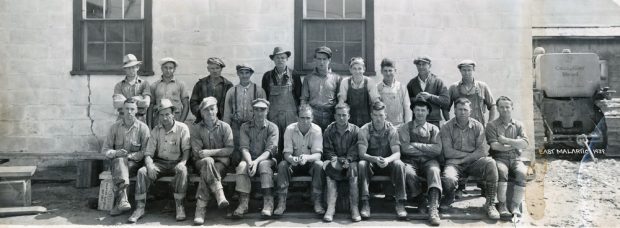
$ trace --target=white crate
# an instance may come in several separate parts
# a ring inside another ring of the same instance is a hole
[[[108,211],[112,209],[114,205],[114,200],[113,183],[111,175],[109,171],[104,171],[99,175],[99,179],[101,180],[99,192],[98,203],[98,210],[101,210]]]

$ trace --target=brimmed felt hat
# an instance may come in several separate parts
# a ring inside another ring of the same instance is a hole
[[[255,99],[252,103],[252,107],[267,108],[269,108],[270,104],[270,102],[262,98],[257,98],[259,99]]]
[[[268,56],[273,60],[276,55],[281,54],[286,54],[288,58],[289,57],[291,56],[291,52],[283,49],[282,47],[275,47],[272,54]]]
[[[142,62],[143,61],[138,61],[135,55],[131,54],[128,54],[123,57],[123,68],[125,68],[141,64]]]
[[[462,60],[457,66],[458,70],[459,69],[464,66],[470,66],[470,65],[474,67],[476,66],[476,62],[472,60],[466,59],[467,60]]]
[[[172,112],[174,112],[176,108],[175,107],[169,99],[161,99],[158,107],[157,108],[157,112],[159,112],[165,109],[170,108],[171,108]]]
[[[377,101],[372,104],[372,110],[377,111],[378,111],[382,110],[386,108],[385,104],[381,101]]]
[[[218,65],[222,68],[224,68],[226,66],[223,61],[223,60],[219,59],[221,58],[215,57],[211,57],[207,59],[207,64],[214,64]]]
[[[431,104],[428,102],[422,97],[418,95],[410,105],[410,109],[413,111],[415,106],[424,105],[426,106],[429,112],[432,110]]]
[[[320,46],[322,47],[319,47],[315,49],[315,53],[322,53],[326,54],[330,59],[332,56],[332,51],[329,47],[325,46]]]
[[[242,70],[247,70],[253,73],[254,73],[254,71],[252,67],[248,64],[241,64],[236,66],[236,71],[238,72]]]
[[[426,56],[419,56],[421,57],[417,57],[413,62],[415,64],[426,63],[431,64],[431,60],[430,57]]]
[[[166,58],[162,58],[159,62],[160,65],[163,65],[168,62],[171,62],[175,64],[175,68],[176,67],[178,66],[178,62],[174,59],[170,57],[164,57]]]
[[[217,99],[213,97],[207,97],[203,99],[199,106],[199,110],[202,110],[208,107],[213,105],[217,105]]]

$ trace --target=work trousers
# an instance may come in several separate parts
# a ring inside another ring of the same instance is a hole
[[[262,160],[264,161],[259,162],[257,169],[256,175],[260,175],[261,188],[265,189],[274,187],[273,178],[273,168],[276,164],[275,159]],[[251,193],[251,178],[250,180],[248,165],[246,161],[240,161],[238,166],[236,168],[236,172],[237,176],[236,181],[236,186],[235,190],[242,193]]]
[[[180,200],[184,199],[187,189],[187,185],[188,173],[186,165],[179,168],[175,166],[179,163],[176,161],[172,161],[156,160],[152,163],[160,170],[157,173],[157,178],[163,175],[174,175],[173,180],[171,183],[173,185],[174,193],[174,200]],[[150,179],[148,175],[146,166],[139,169],[137,174],[136,189],[135,200],[146,200],[146,195],[150,186],[156,179]]]
[[[406,200],[405,171],[405,164],[400,160],[396,160],[392,162],[387,166],[385,168],[381,168],[377,165],[369,162],[365,160],[359,160],[358,165],[359,176],[361,199],[364,200],[369,200],[369,186],[370,180],[374,174],[387,174],[391,177],[395,190],[395,196],[396,200]]]
[[[321,194],[323,191],[323,185],[325,177],[323,167],[323,161],[318,160],[313,162],[302,165],[292,166],[287,160],[282,160],[278,165],[278,172],[276,189],[277,193],[282,194],[287,194],[291,179],[294,174],[295,176],[302,175],[308,175],[312,176],[312,192],[315,194]]]

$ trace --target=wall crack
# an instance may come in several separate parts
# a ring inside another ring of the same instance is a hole
[[[94,130],[94,121],[95,121],[91,115],[92,102],[91,98],[92,94],[91,81],[91,75],[89,74],[87,74],[87,79],[88,97],[87,114],[88,119],[89,117],[90,123],[90,129],[91,133],[95,138],[97,141],[98,146],[99,144],[99,148],[103,147],[102,146]]]

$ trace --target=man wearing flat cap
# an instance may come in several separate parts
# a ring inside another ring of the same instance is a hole
[[[488,120],[494,120],[496,116],[496,109],[493,96],[490,89],[487,84],[474,78],[476,63],[472,60],[462,60],[457,67],[462,75],[462,80],[451,85],[449,89],[450,102],[449,107],[451,107],[457,99],[463,97],[471,101],[471,117],[475,119],[484,125],[488,122],[485,118],[485,114],[487,110],[489,111]]]
[[[151,184],[162,175],[174,175],[172,183],[174,190],[174,196],[176,207],[176,220],[181,221],[186,218],[183,204],[187,188],[187,180],[188,176],[186,164],[191,152],[190,137],[190,131],[186,124],[174,120],[174,115],[175,107],[169,99],[162,99],[157,108],[158,118],[161,123],[153,129],[145,151],[145,166],[139,169],[137,175],[135,199],[137,203],[136,209],[128,220],[129,223],[134,223],[144,215],[145,211],[146,195]]]
[[[233,217],[241,217],[248,211],[249,194],[251,190],[251,179],[255,174],[259,174],[261,187],[263,191],[263,209],[261,214],[266,217],[272,216],[274,202],[272,192],[274,186],[273,179],[273,169],[276,163],[274,156],[277,152],[277,146],[279,134],[277,126],[266,119],[270,103],[264,99],[260,98],[253,101],[252,104],[254,115],[252,121],[245,123],[241,126],[239,144],[242,155],[242,159],[236,169],[237,178],[235,190],[239,192],[239,205],[233,213]]]
[[[224,108],[226,94],[229,89],[233,87],[233,83],[221,76],[222,69],[226,66],[220,58],[214,57],[210,57],[207,61],[207,69],[210,74],[206,77],[202,78],[197,82],[193,88],[190,100],[190,107],[191,111],[196,118],[195,123],[199,123],[202,119],[199,108],[199,106],[203,99],[210,96],[216,98],[218,102],[218,118],[222,119]]]
[[[102,153],[111,161],[110,165],[114,188],[114,206],[110,212],[110,215],[114,216],[130,210],[131,206],[128,201],[127,196],[127,188],[130,183],[129,177],[135,175],[137,171],[143,164],[144,152],[150,136],[150,132],[148,126],[144,123],[136,119],[137,107],[136,100],[132,98],[124,100],[122,105],[123,109],[123,118],[112,125],[102,147]]]
[[[371,122],[364,125],[360,130],[358,137],[358,144],[360,160],[358,166],[362,207],[360,211],[361,218],[370,218],[369,196],[370,198],[369,189],[370,180],[374,174],[386,174],[390,176],[395,190],[395,207],[397,215],[399,219],[406,219],[407,215],[404,205],[407,198],[406,194],[405,179],[405,165],[400,159],[400,143],[397,130],[389,121],[386,121],[386,106],[380,100],[373,103],[371,115]]]
[[[226,208],[229,204],[224,194],[223,187],[221,183],[225,168],[230,164],[230,156],[233,152],[233,135],[231,127],[226,122],[220,121],[217,117],[217,100],[213,97],[208,97],[203,99],[199,107],[201,111],[202,118],[202,122],[193,124],[191,128],[191,136],[192,156],[196,169],[200,171],[200,180],[196,195],[197,200],[194,220],[194,224],[199,225],[203,224],[206,208],[210,199],[215,198],[219,209]]]
[[[438,127],[426,121],[427,117],[432,110],[432,105],[421,97],[417,97],[412,103],[411,108],[416,118],[402,125],[398,129],[399,133],[401,153],[401,159],[405,164],[406,182],[410,192],[414,196],[418,196],[418,209],[426,209],[421,207],[425,201],[422,197],[423,193],[422,186],[422,179],[426,179],[428,197],[430,202],[429,209],[430,215],[429,220],[432,225],[439,225],[440,218],[438,213],[439,201],[441,194],[442,187],[441,182],[441,171],[438,157],[441,156],[442,145]]]
[[[151,93],[154,97],[156,102],[153,104],[151,110],[153,110],[156,105],[160,105],[156,103],[162,99],[167,99],[171,101],[175,107],[175,111],[174,115],[176,120],[181,122],[185,121],[189,112],[189,93],[184,82],[175,79],[174,74],[178,66],[178,62],[170,57],[165,57],[159,61],[161,66],[162,74],[161,80],[157,81],[151,85]],[[150,115],[152,128],[159,122],[156,115]]]
[[[134,98],[136,101],[138,109],[136,116],[139,120],[146,123],[147,110],[151,102],[151,92],[149,84],[146,80],[139,78],[138,73],[142,61],[138,61],[135,55],[129,54],[123,57],[123,69],[125,72],[125,78],[114,86],[114,94],[118,94],[122,95],[126,98]],[[122,108],[117,110],[119,111],[119,120],[123,117]]]
[[[232,127],[234,138],[235,151],[233,153],[233,164],[237,164],[241,158],[239,150],[239,130],[242,124],[251,121],[253,117],[253,109],[251,103],[256,99],[261,98],[265,99],[265,93],[263,89],[255,84],[250,79],[254,72],[253,68],[247,64],[236,65],[237,76],[239,77],[239,84],[228,90],[226,94],[225,103],[224,114],[222,120],[227,123]]]
[[[431,65],[431,59],[427,56],[422,56],[415,59],[413,63],[414,63],[419,74],[408,82],[407,88],[411,102],[412,102],[418,98],[422,98],[431,105],[431,109],[426,121],[440,128],[440,122],[445,118],[446,122],[449,118],[448,114],[449,110],[450,100],[448,89],[442,80],[430,71]],[[442,110],[447,110],[444,112],[442,116]]]
[[[307,103],[313,110],[313,120],[321,129],[325,129],[333,120],[333,116],[334,108],[337,103],[337,94],[340,86],[341,78],[338,74],[333,73],[329,67],[331,61],[332,53],[330,47],[322,46],[315,49],[314,55],[315,69],[310,75],[305,76],[302,88],[301,98],[300,100],[302,105]]]
[[[265,72],[262,78],[262,87],[265,92],[267,99],[271,104],[268,116],[268,119],[276,124],[279,129],[286,129],[287,126],[297,121],[297,107],[299,106],[302,87],[301,79],[299,75],[293,75],[292,69],[288,68],[287,63],[288,60],[291,55],[291,52],[280,47],[275,47],[269,58],[274,62],[275,66],[273,70]],[[280,131],[278,146],[279,150],[282,150],[283,146],[283,138],[284,130]]]

